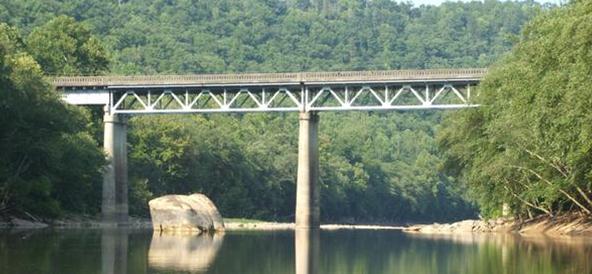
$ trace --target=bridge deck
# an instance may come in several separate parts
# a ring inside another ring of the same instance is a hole
[[[485,75],[486,69],[477,68],[473,69],[447,69],[413,70],[367,71],[314,72],[290,73],[260,73],[238,74],[213,74],[191,75],[148,75],[126,76],[90,76],[58,77],[50,79],[57,88],[80,87],[143,86],[166,86],[170,85],[195,86],[247,85],[297,85],[301,83],[310,84],[343,83],[358,83],[375,82],[394,83],[398,82],[405,83],[415,82],[452,81],[478,81]]]

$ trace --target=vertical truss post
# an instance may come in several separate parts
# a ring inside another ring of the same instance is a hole
[[[431,103],[429,95],[429,86],[427,83],[425,86],[425,98],[424,105],[429,105]]]
[[[304,83],[301,83],[301,105],[300,112],[307,112],[309,107],[309,88],[304,85]]]
[[[345,93],[344,91],[345,95],[344,99],[345,103],[345,106],[348,107],[352,104],[351,103],[349,99],[350,95],[349,97],[349,90],[348,86],[345,86]]]

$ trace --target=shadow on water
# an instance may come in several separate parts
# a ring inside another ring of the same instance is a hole
[[[465,273],[500,274],[592,273],[592,239],[577,238],[551,239],[540,237],[528,238],[510,235],[478,235],[472,234],[443,236],[409,235],[396,231],[345,230],[339,231],[298,230],[294,231],[244,232],[231,231],[223,234],[192,236],[154,234],[147,230],[44,230],[40,231],[0,231],[0,273],[74,273],[78,274],[93,273],[158,273],[267,274],[368,273],[461,274]]]

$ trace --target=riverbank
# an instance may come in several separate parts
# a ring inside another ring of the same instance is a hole
[[[20,217],[10,216],[4,216],[0,221],[0,229],[33,229],[54,228],[58,229],[105,228],[111,228],[115,225],[102,222],[98,218],[87,216],[70,216],[66,218],[55,220],[45,220],[31,216]],[[246,230],[255,231],[290,230],[295,229],[295,223],[270,222],[250,219],[230,218],[224,218],[225,230],[230,231],[242,231]],[[376,230],[401,230],[405,228],[401,226],[373,225],[326,224],[321,226],[321,229],[326,230],[353,229]],[[136,229],[152,229],[152,224],[150,218],[144,218],[130,217],[129,222],[125,227]]]
[[[541,236],[541,235],[553,237],[570,236],[581,236],[592,237],[592,219],[578,214],[567,214],[553,217],[545,216],[541,216],[531,219],[522,221],[509,218],[502,218],[490,220],[466,220],[458,222],[446,224],[441,224],[413,225],[402,230],[409,233],[434,234],[450,234],[473,233],[515,233],[526,236]]]
[[[42,229],[46,228],[67,229],[96,228],[110,228],[117,227],[117,225],[103,222],[98,218],[90,216],[76,215],[69,216],[59,219],[45,219],[33,216],[34,215],[20,216],[9,216],[0,216],[0,229]],[[128,223],[124,227],[136,229],[142,229],[153,228],[150,219],[146,218],[130,217]]]
[[[498,233],[519,234],[525,236],[548,236],[552,237],[571,236],[581,236],[592,237],[592,219],[574,214],[567,214],[551,218],[547,216],[542,216],[528,220],[521,221],[510,218],[502,218],[490,220],[466,220],[453,223],[442,224],[438,223],[406,226],[370,225],[330,224],[321,225],[321,229],[326,230],[354,229],[373,230],[401,230],[406,233],[439,235],[446,234],[458,234],[475,233],[479,234]],[[112,224],[107,224],[94,217],[84,216],[71,216],[57,220],[44,220],[30,216],[21,217],[3,216],[0,220],[0,229],[42,229],[46,228],[63,229],[90,229],[111,228],[116,227]],[[250,219],[224,218],[226,231],[258,231],[291,230],[295,229],[295,223],[270,222]],[[124,227],[134,229],[153,229],[149,218],[130,217],[129,223]]]

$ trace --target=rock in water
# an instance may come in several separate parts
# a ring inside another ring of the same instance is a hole
[[[194,194],[190,195],[166,195],[149,201],[150,212],[152,220],[152,224],[155,231],[174,232],[190,232],[219,231],[224,230],[224,224],[222,218],[213,202],[209,198],[202,194]]]

